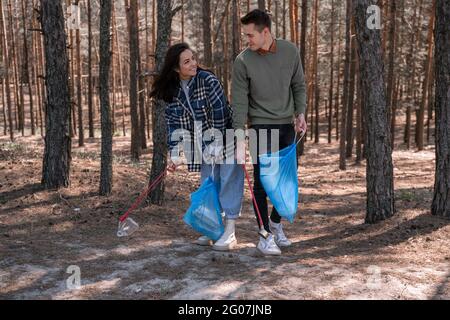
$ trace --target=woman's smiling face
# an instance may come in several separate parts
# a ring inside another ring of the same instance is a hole
[[[198,67],[197,61],[192,51],[188,49],[185,49],[180,55],[179,67],[176,71],[179,73],[180,79],[184,80],[189,79],[196,75],[197,71],[197,65]]]

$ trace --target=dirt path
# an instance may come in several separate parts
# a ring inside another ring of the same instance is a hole
[[[0,299],[106,299],[115,298],[142,299],[450,299],[450,221],[430,216],[430,209],[434,179],[434,149],[429,148],[422,152],[408,151],[398,148],[394,153],[395,181],[397,214],[388,221],[374,225],[365,225],[365,167],[351,164],[346,172],[337,171],[337,144],[308,144],[308,154],[302,158],[300,169],[300,215],[292,225],[285,225],[285,231],[294,243],[281,257],[263,257],[256,252],[256,227],[247,189],[242,216],[237,225],[238,249],[229,253],[220,253],[191,243],[198,236],[183,223],[182,216],[189,204],[189,195],[198,185],[198,177],[183,170],[167,178],[167,201],[165,207],[149,206],[138,209],[134,216],[142,227],[129,239],[116,238],[117,218],[143,188],[149,163],[148,153],[139,166],[126,161],[127,142],[118,137],[115,141],[114,194],[107,199],[97,196],[99,174],[98,139],[89,143],[87,148],[73,150],[72,188],[58,191],[44,191],[40,186],[42,143],[39,138],[21,138],[13,145],[0,138]],[[73,289],[67,287],[67,279],[72,275],[66,272],[70,266],[80,270],[81,287]]]

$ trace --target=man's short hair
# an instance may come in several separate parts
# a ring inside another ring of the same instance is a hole
[[[249,25],[249,24],[253,23],[258,31],[261,32],[266,26],[270,31],[271,29],[271,20],[270,16],[266,12],[259,9],[254,9],[246,14],[245,16],[241,18],[241,23],[245,25]]]

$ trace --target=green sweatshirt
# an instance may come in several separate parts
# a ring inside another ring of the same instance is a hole
[[[305,113],[306,107],[306,86],[299,51],[292,43],[281,39],[276,39],[276,52],[262,55],[247,48],[237,56],[233,66],[231,100],[233,111],[233,125],[235,129],[243,129],[249,119],[251,124],[282,124],[291,123],[294,115]]]

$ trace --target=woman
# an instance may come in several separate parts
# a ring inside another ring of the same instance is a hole
[[[235,235],[235,221],[240,215],[243,194],[244,176],[242,167],[234,163],[234,148],[224,148],[225,143],[221,143],[225,138],[225,129],[232,129],[232,112],[220,82],[213,73],[199,67],[195,55],[186,43],[180,43],[170,47],[166,55],[162,71],[156,78],[151,96],[166,101],[165,117],[167,126],[170,170],[174,170],[181,164],[180,155],[180,135],[182,135],[185,154],[189,171],[201,171],[201,183],[212,175],[218,187],[219,199],[226,218],[224,235],[213,244],[213,249],[223,251],[232,249],[237,243]],[[215,139],[213,144],[205,142],[202,137],[208,138],[213,133],[215,138],[218,131],[224,139]],[[202,245],[209,245],[213,242],[205,236],[201,236],[195,243]],[[223,157],[230,156],[230,149],[233,160],[231,164],[224,164]],[[204,154],[199,158],[198,153]],[[234,134],[232,143],[234,146]]]

